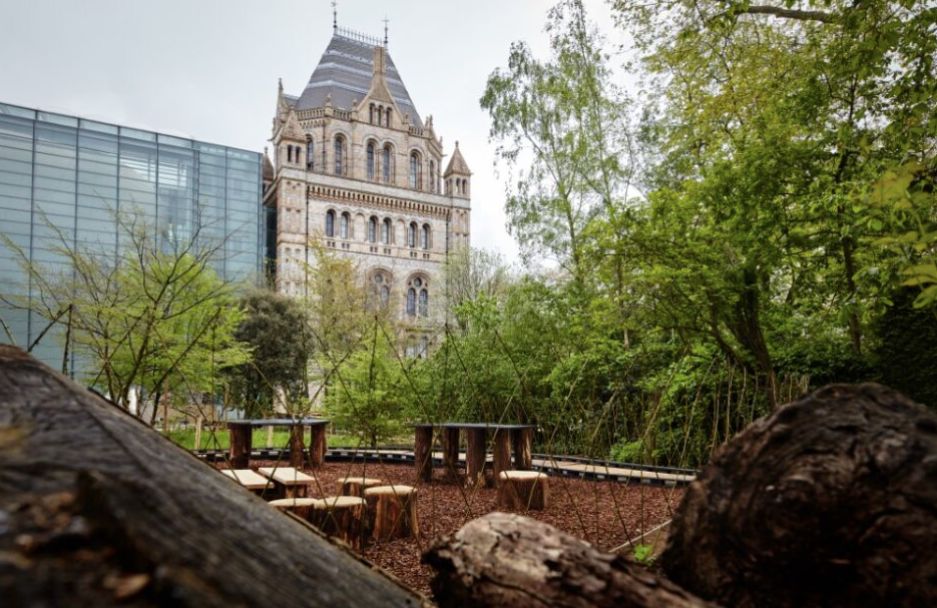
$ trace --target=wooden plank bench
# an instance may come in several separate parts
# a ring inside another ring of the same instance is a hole
[[[287,498],[295,498],[306,497],[308,494],[308,487],[316,482],[314,478],[292,467],[260,467],[258,470],[260,474],[265,476],[274,481],[280,493]]]
[[[268,489],[273,490],[273,484],[269,479],[261,475],[250,469],[225,469],[220,472],[245,488],[255,493],[262,493]]]

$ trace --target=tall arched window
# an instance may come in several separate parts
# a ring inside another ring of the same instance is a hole
[[[414,248],[417,246],[417,234],[418,228],[416,222],[411,222],[408,229],[408,236],[407,243],[409,247]]]
[[[377,232],[378,220],[375,216],[369,217],[367,237],[369,242],[374,243],[377,241]]]
[[[392,223],[390,218],[385,218],[382,225],[381,235],[381,239],[382,243],[387,244],[391,244],[391,239]]]
[[[314,170],[314,144],[311,138],[307,140],[306,151],[306,165],[308,170]]]
[[[372,276],[370,287],[369,301],[372,306],[383,308],[389,304],[391,279],[387,273],[378,269]]]
[[[420,155],[416,151],[410,153],[410,161],[409,184],[411,189],[422,189],[422,176]]]
[[[389,183],[391,180],[391,166],[392,152],[390,144],[385,144],[382,151],[382,175],[384,183]]]
[[[421,244],[421,248],[425,250],[430,248],[430,235],[431,229],[429,224],[424,224],[422,227],[420,240]]]
[[[413,287],[409,287],[407,292],[406,311],[407,316],[416,316],[416,291]]]
[[[347,211],[341,214],[340,225],[340,238],[345,239],[349,238],[350,215]]]
[[[387,108],[386,111],[386,117],[385,124],[386,128],[391,126],[391,108]]]
[[[325,221],[325,235],[328,237],[334,237],[335,227],[335,212],[332,210],[328,210],[326,214]]]
[[[287,162],[292,164],[293,160],[293,146],[291,145],[287,145]]]
[[[424,288],[419,293],[419,316],[424,317],[428,317],[428,290]]]
[[[375,179],[375,145],[373,141],[369,141],[367,145],[366,154],[367,178],[371,180]]]
[[[371,103],[369,107],[369,123],[372,124],[374,123],[374,113],[375,107],[373,103]]]
[[[341,134],[335,137],[334,146],[334,156],[335,162],[334,166],[336,175],[344,175],[345,159],[345,139]]]
[[[436,176],[435,162],[431,160],[429,164],[429,170],[430,188],[431,192],[436,193],[437,191]]]

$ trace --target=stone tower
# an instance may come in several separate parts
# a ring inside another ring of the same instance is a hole
[[[272,253],[277,292],[296,295],[305,294],[305,264],[314,261],[308,245],[315,240],[340,255],[349,256],[360,270],[360,280],[380,296],[380,300],[402,323],[411,337],[410,355],[426,351],[432,333],[445,321],[443,264],[454,249],[470,245],[470,171],[456,144],[444,174],[440,171],[444,157],[442,139],[436,135],[431,115],[422,120],[386,48],[386,42],[337,28],[303,92],[297,96],[287,95],[279,84],[271,141],[273,145],[272,176],[265,179],[265,204],[268,215],[268,258]]]

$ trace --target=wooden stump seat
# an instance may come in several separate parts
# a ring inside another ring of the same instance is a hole
[[[364,490],[368,488],[382,485],[383,481],[377,478],[361,477],[346,477],[340,480],[341,488],[341,495],[346,496],[351,496],[364,497]]]
[[[258,469],[259,473],[273,480],[281,494],[287,498],[293,498],[306,497],[308,493],[307,487],[315,483],[315,479],[307,474],[303,473],[292,467],[284,467],[262,467]]]
[[[379,541],[397,538],[415,537],[419,536],[419,526],[417,514],[417,489],[413,487],[404,485],[386,485],[367,488],[364,492],[364,497],[367,503],[371,535],[373,539]]]
[[[338,537],[354,548],[360,548],[362,543],[366,509],[365,499],[357,496],[332,496],[321,499],[312,499],[313,503],[309,521],[327,535]]]
[[[546,474],[534,471],[503,471],[499,473],[498,494],[498,504],[502,507],[517,510],[542,510],[546,508],[548,503],[548,478]]]
[[[268,502],[269,505],[283,511],[288,511],[305,520],[310,521],[311,515],[317,499],[307,498],[285,498],[273,500]]]

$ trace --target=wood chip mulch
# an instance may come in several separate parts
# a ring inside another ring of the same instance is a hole
[[[506,510],[498,507],[496,490],[492,488],[471,488],[444,481],[442,470],[437,469],[432,483],[416,482],[413,464],[391,464],[336,462],[326,464],[318,470],[303,470],[317,479],[317,486],[310,491],[311,498],[340,494],[339,479],[349,476],[364,476],[378,478],[388,483],[412,485],[418,488],[418,514],[422,538],[369,544],[362,553],[365,558],[385,569],[414,589],[430,596],[429,582],[433,575],[432,569],[420,562],[422,553],[437,537],[454,533],[468,521],[490,512]],[[610,551],[669,519],[682,497],[683,489],[650,486],[637,483],[601,482],[551,476],[548,508],[543,511],[531,511],[524,513],[586,540],[601,549]],[[252,461],[252,467],[273,466],[272,462]]]

